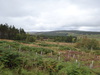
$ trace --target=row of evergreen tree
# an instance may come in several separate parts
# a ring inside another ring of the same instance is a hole
[[[14,27],[16,26],[10,26],[7,24],[0,24],[0,39],[6,39],[19,40],[25,40],[26,38],[26,34],[24,30],[25,29],[20,28],[20,29]]]

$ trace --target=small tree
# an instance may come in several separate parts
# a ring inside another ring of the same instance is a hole
[[[28,33],[27,35],[26,42],[35,42],[36,41],[36,37],[34,36],[30,36]]]

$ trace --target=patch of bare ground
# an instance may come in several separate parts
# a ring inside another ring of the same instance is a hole
[[[46,41],[43,43],[52,44],[58,45],[69,46],[75,46],[75,43],[71,43],[61,42],[52,42]]]
[[[41,47],[38,45],[32,44],[20,43],[21,44],[26,46],[37,47]]]
[[[14,42],[14,40],[10,40],[4,39],[0,39],[0,41],[3,41]]]

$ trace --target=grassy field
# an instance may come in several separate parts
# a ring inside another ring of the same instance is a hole
[[[33,43],[23,43],[11,40],[0,40],[0,75],[100,75],[100,50],[82,50],[75,47],[76,44],[74,43],[69,43],[57,42],[41,41],[37,41]]]

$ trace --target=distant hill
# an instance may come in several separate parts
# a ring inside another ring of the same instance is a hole
[[[87,31],[83,31],[71,30],[59,30],[57,31],[44,32],[28,32],[32,35],[43,35],[56,36],[62,36],[73,35],[77,35],[75,36],[80,35],[96,35],[100,34],[100,32]]]

